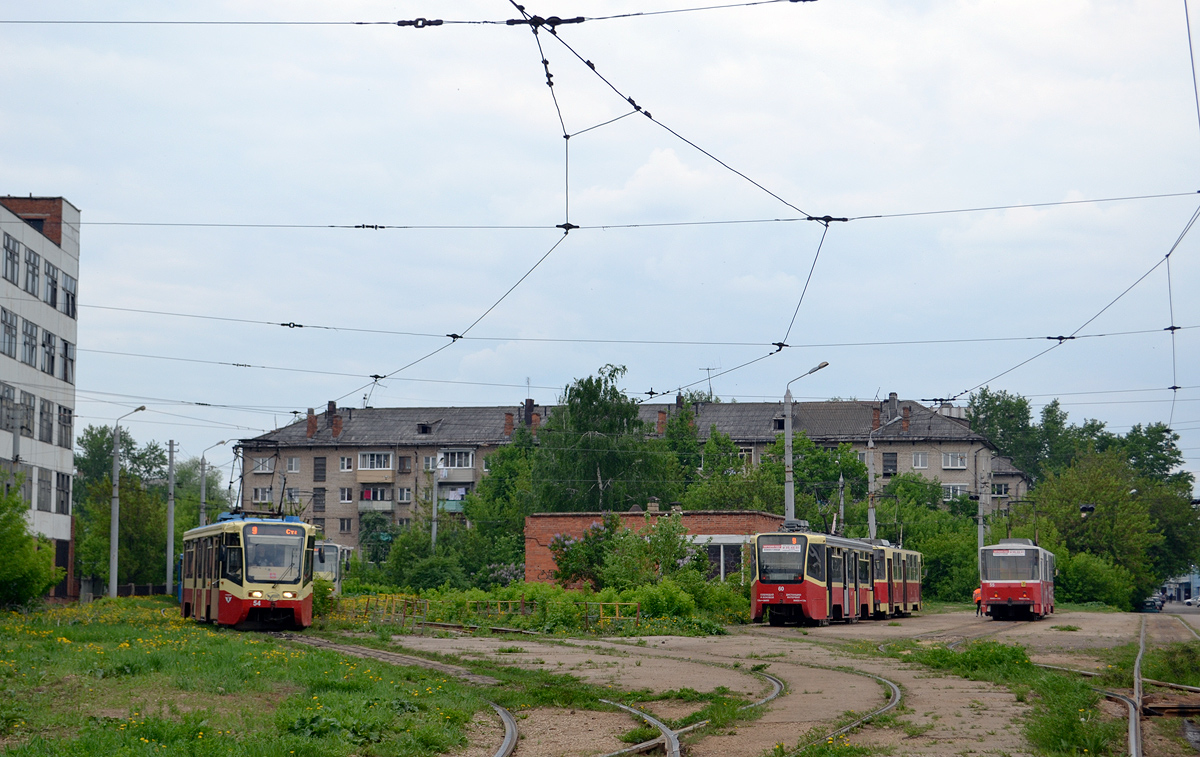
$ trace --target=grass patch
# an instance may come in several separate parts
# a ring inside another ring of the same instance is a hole
[[[1051,627],[1052,629],[1066,632],[1070,632],[1079,631],[1080,627],[1073,625],[1056,625]]]
[[[420,655],[454,662],[498,679],[497,687],[475,687],[424,668],[342,656],[332,651],[292,645],[260,634],[229,631],[184,620],[168,598],[121,598],[24,614],[0,615],[0,730],[8,757],[187,754],[196,757],[324,757],[394,755],[413,757],[450,752],[466,745],[465,726],[493,700],[515,713],[534,707],[603,709],[600,698],[634,701],[649,695],[591,685],[573,677],[511,667],[498,660],[461,660],[443,655]],[[737,701],[723,692],[702,698],[713,717],[732,723]],[[395,650],[390,628],[376,625],[354,644]],[[518,654],[521,647],[500,650]]]
[[[922,648],[911,642],[896,644],[888,648],[888,654],[972,680],[989,681],[1009,687],[1017,698],[1032,704],[1032,711],[1025,723],[1025,735],[1039,751],[1051,754],[1103,754],[1119,750],[1125,730],[1124,720],[1104,720],[1097,707],[1100,696],[1079,678],[1037,668],[1031,663],[1023,647],[1006,645],[991,641],[968,643],[959,653],[943,647]]]
[[[1200,686],[1200,641],[1165,644],[1165,646],[1147,649],[1142,661],[1142,674],[1144,678],[1192,686]],[[1099,680],[1104,686],[1132,688],[1132,672],[1137,653],[1137,644],[1129,644],[1098,652],[1108,664]]]

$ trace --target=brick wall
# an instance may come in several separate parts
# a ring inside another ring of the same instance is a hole
[[[12,212],[22,218],[27,220],[32,219],[42,221],[42,234],[58,245],[62,247],[62,223],[63,219],[62,198],[26,198],[5,196],[0,198],[0,203]]]
[[[552,583],[552,576],[556,566],[550,551],[550,543],[559,533],[581,538],[587,528],[602,521],[601,513],[544,513],[527,516],[525,523],[525,581]],[[778,530],[783,521],[783,516],[757,511],[684,511],[681,521],[689,534],[709,536],[726,535],[745,535]],[[644,528],[646,513],[618,513],[623,526],[633,529]],[[649,514],[652,521],[670,513]]]

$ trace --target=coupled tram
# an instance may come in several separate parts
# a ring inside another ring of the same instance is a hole
[[[1054,580],[1056,573],[1054,553],[1035,545],[1030,539],[1001,539],[997,545],[983,547],[980,551],[981,599],[985,613],[994,620],[1019,619],[1039,619],[1054,611]]]
[[[894,546],[883,540],[865,541],[809,532],[804,521],[786,521],[781,532],[755,535],[755,577],[752,589],[752,621],[761,622],[765,619],[772,625],[791,623],[826,625],[832,620],[853,623],[861,619],[879,619],[906,615],[920,610],[922,563],[921,553]]]
[[[314,566],[314,559],[321,561],[325,555],[314,550],[317,530],[294,516],[272,517],[252,517],[235,513],[224,513],[213,523],[185,532],[180,585],[180,603],[183,617],[240,628],[287,627],[302,628],[311,625]]]

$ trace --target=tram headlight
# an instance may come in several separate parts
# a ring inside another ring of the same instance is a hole
[[[284,591],[282,595],[284,599],[292,599],[296,598],[296,593],[291,591]]]
[[[255,590],[248,593],[251,598],[261,598],[263,595],[263,591]]]

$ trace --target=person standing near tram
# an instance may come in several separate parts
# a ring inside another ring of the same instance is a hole
[[[982,590],[980,586],[974,590],[973,597],[976,607],[976,616],[982,616]]]

